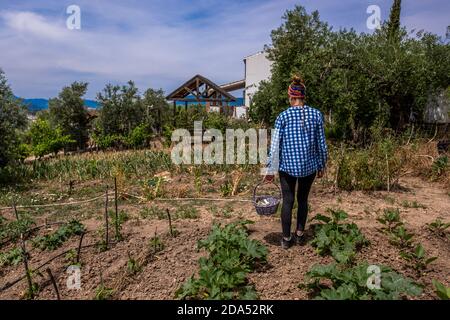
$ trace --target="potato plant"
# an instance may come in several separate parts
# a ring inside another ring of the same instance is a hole
[[[436,219],[436,220],[427,225],[428,229],[429,230],[436,235],[440,236],[441,237],[445,237],[446,233],[446,230],[450,228],[450,223],[445,223],[440,219]]]
[[[437,257],[428,257],[422,244],[418,244],[412,251],[404,251],[400,252],[401,257],[413,264],[412,265],[413,269],[420,275],[427,269],[428,265],[437,259]]]
[[[83,224],[76,220],[71,220],[68,224],[64,225],[57,229],[54,233],[47,235],[38,237],[33,240],[33,246],[42,250],[46,250],[51,251],[56,249],[60,247],[71,237],[75,235],[80,235],[85,232],[85,228]]]
[[[324,300],[397,300],[409,296],[417,296],[422,294],[422,288],[411,280],[393,271],[389,268],[384,266],[380,266],[381,271],[380,278],[381,281],[379,289],[375,288],[371,289],[368,285],[369,278],[372,274],[367,271],[369,266],[368,263],[361,263],[350,268],[334,263],[326,265],[314,265],[307,273],[305,279],[307,284],[299,286],[311,289],[315,299]]]
[[[369,244],[368,240],[363,236],[356,224],[352,223],[344,223],[344,220],[348,217],[347,213],[341,210],[333,210],[329,209],[330,217],[324,215],[318,214],[312,220],[316,220],[321,223],[314,225],[315,236],[311,243],[317,250],[320,255],[331,254],[336,261],[340,263],[352,263],[356,253],[360,248]]]
[[[186,281],[176,292],[176,297],[180,299],[209,299],[220,300],[243,299],[257,299],[257,294],[253,287],[248,284],[247,274],[253,270],[258,263],[265,263],[268,251],[267,248],[257,241],[249,239],[245,226],[251,222],[248,221],[229,224],[223,227],[219,225],[214,225],[209,237],[205,240],[199,241],[198,246],[199,249],[204,249],[209,253],[208,257],[203,257],[199,259],[200,270],[197,277],[193,276]]]
[[[435,291],[438,297],[442,300],[450,300],[450,287],[447,287],[443,284],[438,281],[434,280],[432,282],[435,289]]]
[[[10,250],[9,251],[0,253],[0,267],[11,266],[15,266],[22,262],[23,260],[23,256],[22,249],[20,248],[14,248]]]

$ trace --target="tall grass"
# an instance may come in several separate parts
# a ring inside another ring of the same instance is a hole
[[[9,167],[2,171],[2,176],[6,179],[13,177],[16,182],[24,182],[36,180],[54,180],[65,181],[74,180],[83,181],[97,179],[106,179],[114,176],[119,172],[127,178],[150,175],[162,170],[170,170],[174,168],[169,154],[161,151],[152,151],[145,150],[141,151],[105,152],[66,156],[42,161],[36,161],[31,164],[21,164],[13,168]]]

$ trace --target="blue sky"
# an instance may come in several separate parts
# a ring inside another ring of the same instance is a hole
[[[168,92],[198,72],[219,84],[244,78],[243,58],[261,50],[265,44],[270,44],[270,32],[282,23],[281,18],[284,12],[298,4],[305,6],[308,11],[318,9],[322,19],[328,22],[336,29],[342,27],[353,28],[361,32],[371,32],[366,27],[367,14],[366,10],[369,5],[377,5],[381,8],[382,20],[387,19],[392,0],[308,0],[302,1],[280,0],[232,0],[228,1],[204,0],[157,0],[153,1],[79,0],[0,0],[0,66],[6,73],[14,93],[19,96],[29,98],[47,98],[55,96],[62,87],[74,81],[86,81],[90,83],[87,98],[93,98],[108,83],[124,83],[129,80],[134,80],[142,92],[148,87],[161,88]],[[450,0],[403,0],[402,24],[409,29],[424,29],[445,37],[446,28],[450,23]],[[81,30],[68,30],[66,26],[66,8],[73,3],[81,8]]]

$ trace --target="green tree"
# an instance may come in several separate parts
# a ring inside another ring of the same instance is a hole
[[[401,5],[401,0],[394,0],[393,4],[391,8],[390,15],[387,27],[388,29],[388,35],[390,39],[398,39],[398,36],[400,32],[400,27],[401,27],[400,23]]]
[[[89,137],[88,126],[89,122],[87,109],[84,105],[83,97],[87,91],[88,83],[74,82],[69,86],[63,88],[58,97],[50,100],[49,105],[50,117],[52,125],[61,129],[64,135],[69,135],[74,142],[75,146],[80,149],[85,149]]]
[[[19,131],[25,128],[27,121],[25,108],[21,102],[13,94],[11,89],[8,84],[4,73],[0,68],[0,168],[17,159],[20,152],[19,148],[21,144],[20,141],[20,135]]]
[[[309,15],[303,7],[298,6],[284,15],[282,26],[272,32],[272,45],[266,49],[273,63],[271,80],[262,85],[254,98],[250,113],[253,120],[266,122],[270,126],[278,114],[288,107],[287,87],[290,83],[292,74],[299,73],[304,77],[307,90],[307,104],[320,109],[327,117],[327,133],[338,138],[350,139],[356,142],[364,142],[366,137],[378,127],[386,126],[395,129],[403,129],[410,119],[410,114],[415,114],[417,119],[421,118],[427,99],[436,92],[448,87],[450,79],[450,45],[444,45],[440,38],[432,34],[420,32],[413,37],[409,36],[403,27],[398,32],[398,41],[390,41],[388,24],[384,24],[381,29],[371,34],[358,34],[353,30],[332,31],[325,22],[321,21],[317,10]]]
[[[59,151],[71,144],[75,142],[69,135],[64,135],[62,129],[58,127],[57,128],[53,128],[48,120],[38,118],[37,120],[33,122],[28,132],[28,134],[31,146],[31,152],[37,157],[41,157],[45,155],[53,153],[55,154]]]
[[[97,128],[100,135],[104,136],[111,135],[117,135],[127,137],[134,128],[141,124],[146,115],[146,111],[144,107],[141,99],[138,94],[138,90],[133,82],[131,80],[127,85],[121,86],[115,86],[108,84],[102,92],[97,94],[97,98],[100,103],[101,107],[99,111],[99,116],[97,124]]]
[[[148,126],[153,128],[156,131],[160,133],[164,125],[169,123],[173,116],[172,112],[165,98],[164,92],[162,89],[156,90],[149,88],[145,93],[142,101],[144,109],[146,114],[145,121]]]

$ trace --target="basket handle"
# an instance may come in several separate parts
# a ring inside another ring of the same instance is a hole
[[[253,191],[253,201],[255,204],[256,200],[256,192],[258,188],[262,185],[266,183],[265,181],[261,181],[263,182],[258,183],[255,187]],[[267,182],[268,184],[272,184],[277,187],[277,188],[279,192],[279,196],[281,200],[282,196],[281,187],[273,181],[270,182]]]

